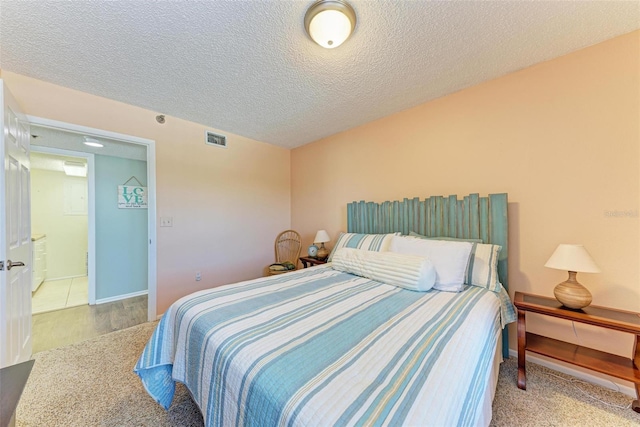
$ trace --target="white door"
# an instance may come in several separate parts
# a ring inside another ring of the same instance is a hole
[[[0,176],[0,333],[0,368],[28,360],[31,356],[31,235],[30,212],[30,183],[29,160],[30,140],[29,127],[25,117],[20,111],[16,102],[0,79],[0,94],[2,109],[0,116],[2,133],[0,133],[0,160],[3,166]]]

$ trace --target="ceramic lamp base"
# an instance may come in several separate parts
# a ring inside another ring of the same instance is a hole
[[[563,304],[566,307],[573,309],[581,309],[589,305],[592,301],[592,296],[588,290],[576,280],[576,272],[569,272],[569,278],[568,280],[557,285],[554,289],[554,294],[557,300]]]
[[[322,259],[324,259],[328,257],[329,253],[329,251],[325,248],[324,243],[322,243],[320,248],[318,248],[317,257],[317,258]]]

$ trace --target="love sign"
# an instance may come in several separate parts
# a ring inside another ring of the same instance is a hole
[[[147,209],[147,187],[138,186],[120,185],[118,188],[118,209]]]

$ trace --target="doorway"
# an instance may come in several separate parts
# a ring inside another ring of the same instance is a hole
[[[89,227],[88,200],[87,158],[47,153],[37,146],[32,144],[30,159],[31,169],[32,290],[32,315],[82,305],[89,304],[88,257],[88,231]]]
[[[123,184],[131,177],[135,177],[138,184],[144,183],[146,190],[146,209],[137,211],[138,216],[143,213],[145,219],[144,228],[146,228],[144,245],[146,262],[139,263],[146,266],[146,286],[143,292],[132,292],[113,296],[101,293],[100,289],[96,290],[96,226],[89,221],[88,240],[88,260],[89,304],[111,303],[120,299],[148,293],[147,304],[147,320],[156,320],[156,243],[155,162],[155,146],[154,141],[122,134],[30,116],[28,118],[32,128],[32,135],[39,134],[47,137],[31,139],[35,150],[64,150],[83,153],[88,159],[88,217],[103,213],[103,209],[95,207],[92,198],[96,198],[95,178],[93,174],[98,168],[93,157],[100,158],[104,169],[120,168],[113,160],[126,158],[137,160],[144,159],[145,169],[129,176],[125,179],[119,178],[118,185]],[[94,147],[85,143],[95,140],[103,147]],[[117,188],[107,190],[114,194],[114,204]],[[116,269],[118,264],[108,266],[111,270]],[[109,207],[116,206],[109,203]]]

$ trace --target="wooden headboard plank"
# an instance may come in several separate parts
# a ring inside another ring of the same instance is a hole
[[[508,289],[507,261],[508,253],[508,238],[507,215],[507,194],[498,194],[496,195],[490,195],[490,208],[491,210],[489,219],[490,237],[489,239],[491,243],[498,244],[502,246],[499,256],[498,272],[504,287]]]
[[[412,220],[413,224],[419,224],[420,220],[422,203],[417,197],[413,199],[412,204]]]
[[[457,221],[456,220],[457,196],[452,195],[448,197],[446,206],[448,218],[448,228],[444,231],[446,236],[455,236],[456,234]]]
[[[464,221],[463,217],[464,205],[463,207],[464,200],[456,200],[455,204],[456,206],[456,234],[453,236],[449,236],[452,237],[463,238],[464,233],[463,228],[463,221]]]
[[[404,234],[408,234],[412,218],[411,218],[410,214],[412,206],[411,205],[412,201],[406,198],[401,202],[402,212],[402,228],[401,232]]]
[[[379,221],[378,215],[374,215],[369,215],[370,222],[369,226],[374,228],[375,229],[379,229],[380,226]],[[368,211],[373,213],[377,213],[377,206],[372,202],[368,202],[367,207]]]
[[[482,198],[479,200],[480,206],[480,210],[479,214],[481,219],[480,222],[480,232],[479,237],[484,241],[489,241],[489,222],[485,219],[489,217],[489,202],[488,198]]]
[[[470,232],[471,224],[470,207],[470,203],[469,196],[464,196],[462,201],[463,205],[463,209],[462,214],[463,215],[462,222],[462,238],[471,238]]]
[[[431,220],[434,225],[434,234],[440,234],[445,233],[444,218],[444,209],[445,199],[442,197],[436,197],[432,199],[431,204],[433,208]]]
[[[498,264],[498,272],[502,285],[508,290],[508,269],[507,265],[508,245],[508,228],[507,215],[508,199],[506,193],[494,194],[482,197],[474,193],[459,199],[456,195],[444,196],[433,196],[422,200],[414,198],[398,201],[378,203],[361,201],[349,203],[347,207],[347,218],[348,232],[377,234],[382,233],[400,232],[406,235],[413,231],[424,235],[463,238],[480,238],[485,242],[502,246]],[[503,356],[508,358],[508,338],[506,328],[503,333]]]
[[[479,199],[479,194],[471,194],[468,199],[470,208],[469,217],[469,237],[475,239],[480,238],[480,222]]]
[[[503,246],[499,255],[498,270],[498,274],[504,288],[508,290],[508,267],[507,263],[508,255],[508,222],[507,211],[508,205],[507,194],[497,194],[489,196],[490,214],[489,220],[490,234],[490,242]],[[503,356],[505,359],[509,357],[508,353],[509,345],[507,329],[505,328],[503,332],[502,342],[503,346]]]
[[[444,225],[444,197],[437,197],[432,200],[431,207],[432,205],[432,211],[431,215],[432,219],[432,223],[434,223],[435,229],[435,233],[438,234],[443,233],[445,228]]]

